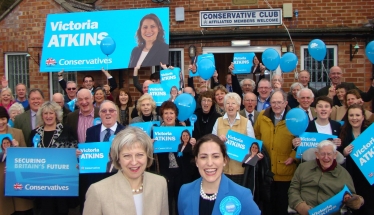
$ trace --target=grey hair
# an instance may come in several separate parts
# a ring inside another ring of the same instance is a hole
[[[291,92],[295,87],[299,86],[301,90],[302,89],[305,87],[301,84],[302,83],[296,82],[292,84],[290,88],[291,88]]]
[[[102,108],[103,104],[108,103],[114,104],[112,105],[116,108],[117,108],[116,104],[112,101],[108,100],[104,100],[101,104],[99,110],[99,112]]]
[[[269,98],[269,100],[270,102],[274,94],[278,92],[281,93],[282,96],[284,101],[287,101],[287,95],[284,91],[277,89],[278,90],[274,90],[271,94]]]
[[[147,167],[151,166],[153,162],[153,142],[149,136],[142,130],[139,128],[130,126],[125,129],[121,131],[117,134],[113,140],[110,151],[110,156],[113,162],[113,164],[115,168],[120,170],[121,166],[119,162],[120,153],[123,148],[131,149],[139,146],[145,150],[147,158]]]
[[[76,82],[74,81],[67,81],[66,85],[71,84],[75,84],[77,86]]]
[[[301,90],[297,92],[297,98],[299,98],[302,91],[306,91],[310,93],[312,99],[313,97],[314,99],[314,93],[312,92],[313,91],[308,88],[301,88]]]
[[[254,81],[251,79],[247,78],[240,81],[240,87],[242,87],[245,81],[250,81],[251,86],[252,84],[253,89],[255,89],[256,85]]]
[[[8,112],[9,116],[12,111],[17,111],[21,113],[25,112],[24,111],[24,107],[19,103],[17,102],[13,104],[12,104],[8,110]]]
[[[226,104],[227,100],[230,99],[234,99],[236,103],[236,104],[240,106],[241,104],[241,99],[239,95],[237,93],[231,92],[232,93],[227,93],[224,98],[224,104]]]
[[[332,146],[334,154],[337,150],[337,147],[332,141],[328,140],[324,140],[320,142],[317,146],[317,150],[321,150],[323,147],[328,146]]]
[[[36,115],[36,121],[37,121],[39,126],[44,126],[44,122],[42,118],[43,112],[47,111],[51,111],[55,112],[56,116],[56,121],[57,123],[62,122],[63,116],[63,112],[61,107],[55,102],[51,101],[47,101],[42,104],[38,110],[37,114]]]
[[[6,88],[2,90],[1,91],[0,95],[1,94],[4,92],[8,91],[10,95],[11,99],[12,102],[14,99],[14,97],[11,89],[10,88]],[[1,97],[0,99],[1,101]]]
[[[283,85],[284,81],[282,76],[278,74],[274,74],[271,79],[272,81],[274,78],[279,76],[280,80],[280,81]]]
[[[157,108],[156,104],[151,95],[147,94],[142,95],[139,99],[138,99],[136,107],[139,116],[142,116],[141,108],[141,104],[143,101],[148,99],[150,101],[152,109],[152,115],[155,115],[156,113],[156,106]]]

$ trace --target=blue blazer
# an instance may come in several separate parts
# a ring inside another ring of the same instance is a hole
[[[225,197],[230,196],[234,196],[240,201],[241,205],[241,215],[247,214],[256,215],[260,215],[261,212],[256,204],[253,200],[253,197],[250,190],[237,184],[222,174],[217,197],[213,208],[212,215],[221,214],[220,209],[220,203]],[[200,188],[202,177],[190,183],[184,184],[181,188],[179,193],[178,202],[178,209],[179,215],[199,215]]]
[[[101,123],[97,125],[91,127],[86,130],[86,143],[93,142],[102,142],[100,141],[101,125],[102,125]],[[116,134],[122,130],[126,127],[117,122],[117,128],[114,134]]]

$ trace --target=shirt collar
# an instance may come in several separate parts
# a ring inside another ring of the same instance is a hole
[[[93,108],[90,114],[86,115],[89,116],[95,117],[94,116],[94,112],[95,108]],[[79,111],[79,115],[80,115],[84,116],[82,112],[81,111],[80,109]]]
[[[111,128],[110,126],[110,130],[114,132],[116,131],[117,127],[117,123],[115,123]],[[101,132],[105,131],[107,129],[102,123],[101,126]]]
[[[280,115],[280,117],[276,117],[274,113],[275,120],[276,119],[283,119],[283,117],[285,110],[283,110],[283,111]]]
[[[37,112],[34,112],[34,111],[30,109],[32,117],[33,116],[35,116]]]
[[[251,112],[247,112],[246,108],[245,110],[244,108],[246,115],[247,117],[249,114],[253,114],[251,115],[254,116],[254,110]]]
[[[240,119],[240,113],[239,115],[238,111],[235,119]],[[225,113],[223,117],[223,119],[227,119],[228,117],[227,113]]]

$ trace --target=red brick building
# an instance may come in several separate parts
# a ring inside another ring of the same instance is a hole
[[[39,69],[46,15],[53,13],[67,13],[79,11],[108,10],[139,8],[170,7],[170,52],[171,64],[182,67],[187,75],[187,69],[190,59],[188,49],[193,44],[197,49],[197,54],[211,52],[215,54],[217,69],[220,75],[220,81],[224,84],[224,78],[234,52],[243,51],[250,51],[261,57],[261,53],[268,47],[273,47],[281,53],[292,44],[285,28],[281,25],[270,26],[232,27],[200,27],[200,11],[225,10],[270,9],[265,1],[257,0],[125,0],[98,0],[92,4],[85,4],[70,0],[19,0],[0,17],[0,52],[4,54],[0,61],[0,75],[6,75],[10,81],[10,87],[19,82],[26,82],[30,88],[41,88],[49,96],[53,89],[57,90],[56,74],[39,73]],[[374,15],[374,1],[360,0],[333,0],[327,1],[317,0],[269,1],[271,8],[283,8],[285,3],[291,3],[291,18],[283,18],[283,22],[288,29],[294,44],[294,51],[300,61],[296,70],[307,69],[312,72],[312,83],[319,88],[328,82],[326,71],[308,55],[307,46],[312,39],[318,38],[324,41],[328,48],[328,53],[324,65],[327,70],[334,65],[342,67],[344,71],[344,82],[354,82],[361,90],[367,90],[371,83],[370,79],[373,74],[373,66],[365,56],[364,46],[374,39],[373,23]],[[133,96],[139,96],[132,84],[132,69],[127,69],[111,71],[121,86],[129,89]],[[286,91],[295,80],[294,73],[288,73],[284,76]],[[231,46],[231,40],[250,40],[250,46],[236,47]],[[96,83],[101,84],[105,83],[105,77],[100,71],[90,72],[96,79]],[[176,21],[175,7],[184,7],[184,21]],[[152,68],[142,68],[140,75],[141,82],[151,74]],[[76,77],[79,85],[83,76],[89,72],[79,72]],[[353,47],[357,44],[360,48],[356,54]],[[298,10],[298,18],[294,14],[294,10]],[[71,73],[69,79],[76,75]]]

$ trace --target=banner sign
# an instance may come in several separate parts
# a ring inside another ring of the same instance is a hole
[[[233,73],[236,74],[247,74],[252,73],[251,69],[253,64],[253,59],[255,55],[254,53],[234,53],[233,62],[234,64],[234,68]]]
[[[151,136],[152,132],[153,126],[160,126],[160,121],[152,121],[148,122],[143,122],[133,123],[129,125],[132,126],[140,128],[150,137],[153,137]]]
[[[278,8],[279,9],[259,9],[237,10],[232,10],[210,11],[200,11],[200,27],[220,27],[243,26],[263,26],[278,25],[282,25],[282,9]]]
[[[323,203],[313,208],[308,211],[309,215],[322,215],[333,214],[337,212],[340,212],[341,208],[341,207],[344,203],[344,199],[347,198],[352,195],[347,186],[345,185],[344,184],[344,188],[338,193],[334,196],[329,199]]]
[[[111,10],[107,11],[83,12],[56,14],[48,14],[46,22],[40,70],[42,72],[57,72],[62,70],[67,71],[80,71],[108,69],[112,69],[131,68],[135,67],[142,53],[144,47],[143,43],[144,41],[157,39],[142,62],[140,66],[152,66],[159,65],[160,61],[164,64],[168,64],[169,42],[169,7],[161,8],[134,9],[124,10]],[[138,38],[137,33],[141,21],[147,14],[150,19],[144,19],[142,25],[154,25],[163,30],[153,32],[152,38],[144,37],[141,32]],[[113,38],[114,44],[108,44],[114,47],[114,52],[108,56],[101,51],[101,42],[107,37]],[[162,27],[155,24],[155,19],[161,21]]]
[[[107,166],[111,167],[110,166],[111,162],[109,153],[110,153],[111,142],[95,142],[93,143],[79,143],[78,145],[78,149],[82,151],[82,153],[79,157],[79,165],[80,173],[103,173],[108,172],[107,170]]]
[[[12,147],[12,142],[13,138],[11,134],[0,134],[1,147],[0,148],[0,162],[2,162],[4,153],[1,152],[3,152],[3,148],[5,149],[11,147]],[[9,121],[11,121],[10,119]]]
[[[155,140],[154,145],[154,153],[175,152],[179,151],[178,150],[178,145],[181,144],[181,137],[184,130],[188,130],[190,134],[191,139],[192,137],[192,128],[191,126],[187,127],[180,126],[174,127],[167,126],[163,126],[161,127],[154,127],[153,130],[153,139]]]
[[[148,88],[148,94],[151,95],[157,106],[161,106],[163,102],[169,100],[170,98],[170,91],[165,91],[162,84],[150,84]]]
[[[371,185],[373,185],[374,183],[374,128],[374,124],[372,124],[350,144],[354,146],[352,151],[350,155],[358,167]]]
[[[251,153],[250,149],[253,143],[257,142],[259,146],[259,151],[257,152],[261,152],[263,142],[260,140],[255,139],[237,132],[230,130],[229,130],[226,136],[227,140],[225,143],[227,148],[227,152],[230,158],[239,162],[242,162],[244,158],[246,155]]]
[[[171,69],[161,70],[160,73],[160,78],[161,84],[164,90],[165,91],[170,93],[171,88],[174,86],[176,87],[179,92],[180,88],[180,75],[181,69],[177,67],[173,68],[175,69]]]
[[[304,132],[298,137],[301,139],[301,143],[300,146],[297,147],[296,154],[296,158],[300,159],[301,158],[303,153],[310,148],[316,148],[319,143],[324,140],[331,139],[329,138],[333,139],[337,138],[337,136],[313,132]]]
[[[77,159],[75,154],[76,148],[34,148],[12,147],[7,150],[7,155],[5,181],[5,196],[78,196],[78,181],[79,171],[77,168]]]

